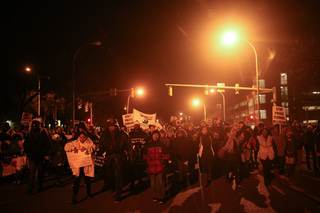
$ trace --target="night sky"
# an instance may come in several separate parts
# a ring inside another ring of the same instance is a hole
[[[111,88],[124,89],[142,87],[147,91],[144,97],[131,99],[130,103],[134,108],[147,113],[157,113],[160,118],[167,120],[170,116],[182,111],[190,114],[194,113],[190,101],[192,97],[203,96],[203,90],[174,88],[174,97],[168,97],[165,83],[209,84],[214,85],[219,82],[223,82],[227,85],[251,86],[255,77],[254,56],[251,48],[246,44],[241,42],[231,48],[221,45],[220,35],[228,29],[234,29],[254,45],[258,53],[261,78],[274,70],[281,69],[289,72],[295,69],[297,73],[307,71],[315,74],[319,73],[319,36],[320,19],[318,11],[320,8],[317,1],[294,1],[226,0],[222,1],[188,0],[166,0],[160,1],[132,0],[60,1],[24,1],[6,0],[1,3],[1,87],[1,120],[8,119],[15,113],[9,109],[22,91],[36,89],[37,83],[36,75],[40,75],[42,82],[42,92],[55,91],[58,96],[66,98],[70,103],[72,96],[72,79],[73,57],[80,47],[90,42],[101,41],[101,46],[89,45],[81,50],[76,59],[76,92],[82,99],[93,102],[96,121],[102,122],[111,113],[118,117],[125,112],[123,108],[126,104],[129,93],[117,94],[116,98],[103,93]],[[227,105],[244,98],[245,93],[234,97],[234,91],[226,93]],[[205,99],[207,107],[221,102],[221,96],[216,95]],[[25,66],[30,66],[35,73],[27,75],[24,70]],[[319,84],[314,80],[313,85]]]

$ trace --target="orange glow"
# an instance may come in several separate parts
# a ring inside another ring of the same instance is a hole
[[[28,73],[29,71],[30,73],[31,69],[30,67],[26,67],[25,69]]]

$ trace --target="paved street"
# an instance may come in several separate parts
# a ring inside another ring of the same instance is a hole
[[[123,195],[125,197],[120,204],[114,204],[109,191],[103,192],[98,191],[103,187],[103,180],[98,180],[92,184],[92,191],[95,196],[91,199],[86,199],[85,187],[81,187],[78,197],[79,203],[74,205],[68,203],[72,196],[71,176],[65,177],[65,187],[55,187],[51,176],[47,177],[45,183],[46,191],[32,195],[25,194],[26,184],[18,186],[6,183],[0,186],[1,194],[0,208],[5,211],[0,212],[109,212],[162,212],[166,213],[181,212],[285,212],[320,212],[320,174],[305,170],[300,174],[289,179],[282,175],[280,183],[275,182],[267,188],[264,186],[262,173],[257,172],[251,175],[249,179],[244,180],[242,186],[232,190],[231,184],[226,182],[225,176],[223,176],[213,181],[209,187],[204,187],[201,183],[205,184],[204,178],[192,185],[186,188],[170,198],[166,203],[162,205],[152,201],[152,195],[149,188],[135,195],[130,195],[125,187]]]

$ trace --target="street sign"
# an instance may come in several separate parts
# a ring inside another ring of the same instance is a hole
[[[285,107],[273,106],[272,111],[273,112],[272,115],[273,115],[272,118],[273,124],[285,124],[286,122],[286,109]]]

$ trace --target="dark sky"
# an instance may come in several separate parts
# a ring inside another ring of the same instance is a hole
[[[109,1],[105,0],[87,1],[20,1],[9,0],[1,2],[1,78],[5,80],[2,87],[12,90],[23,82],[28,83],[30,87],[35,86],[35,77],[26,76],[23,70],[27,64],[41,77],[49,76],[50,80],[44,80],[44,91],[54,90],[63,97],[70,98],[72,93],[72,64],[75,53],[82,45],[95,41],[101,41],[101,46],[88,46],[79,52],[76,62],[76,85],[78,94],[83,94],[82,98],[93,102],[98,116],[102,117],[110,113],[121,114],[129,94],[119,94],[115,97],[98,94],[111,88],[124,89],[143,86],[147,91],[145,98],[132,98],[131,103],[135,108],[148,113],[158,112],[160,116],[168,116],[181,111],[193,111],[189,105],[191,96],[203,95],[203,91],[196,90],[174,89],[174,97],[168,97],[164,83],[215,84],[221,81],[231,86],[238,82],[242,86],[251,86],[255,76],[254,65],[254,56],[251,48],[243,43],[231,48],[223,47],[218,38],[224,30],[230,28],[237,29],[239,33],[253,44],[259,54],[260,75],[263,77],[274,64],[268,57],[273,54],[281,58],[286,58],[287,51],[281,51],[288,45],[299,43],[312,45],[312,42],[319,44],[319,7],[317,1],[291,1],[285,0],[273,1],[245,0],[222,1],[186,0],[165,0],[161,1],[139,0],[119,0]],[[206,101],[213,104],[221,102],[221,97],[217,96]],[[226,94],[227,102],[231,103],[236,98],[232,94]]]

